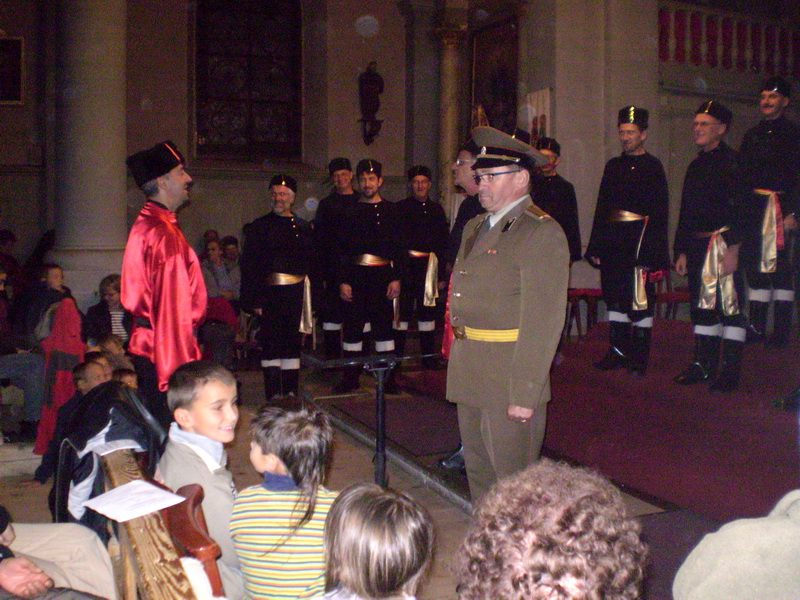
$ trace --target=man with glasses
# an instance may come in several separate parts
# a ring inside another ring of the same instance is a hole
[[[612,370],[627,366],[633,374],[644,375],[648,365],[655,296],[654,284],[650,279],[650,273],[669,267],[667,235],[668,219],[668,187],[661,161],[644,150],[648,134],[648,110],[628,105],[619,111],[617,122],[622,154],[607,161],[600,187],[590,241],[585,256],[589,263],[600,270],[602,294],[607,306],[610,325],[610,346],[605,356],[593,366],[601,370]]]
[[[451,280],[450,318],[456,337],[452,346],[447,379],[447,398],[458,405],[458,419],[472,501],[477,503],[497,479],[516,472],[538,458],[545,430],[546,406],[550,398],[549,372],[563,326],[569,269],[569,251],[563,231],[557,223],[534,205],[529,194],[532,169],[547,159],[529,145],[488,126],[474,129],[473,139],[480,150],[473,166],[481,206],[488,211],[467,223]]]

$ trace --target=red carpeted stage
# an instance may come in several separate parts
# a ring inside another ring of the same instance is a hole
[[[765,515],[783,494],[800,486],[797,414],[773,408],[770,403],[800,384],[800,369],[796,367],[800,344],[796,339],[784,350],[765,349],[762,345],[746,345],[740,389],[727,394],[709,392],[707,385],[679,386],[671,380],[691,359],[692,336],[690,323],[672,320],[656,320],[650,369],[645,377],[634,377],[626,371],[599,372],[590,365],[606,351],[607,323],[598,324],[583,340],[570,339],[563,347],[563,361],[552,370],[553,399],[549,405],[546,451],[598,470],[616,482],[665,503],[684,507],[718,521]],[[388,436],[415,455],[434,454],[451,445],[456,428],[455,411],[443,402],[445,372],[408,372],[401,380],[429,399],[415,397],[413,410],[402,400],[390,400]],[[353,403],[344,412],[359,412],[362,422],[372,421],[372,403],[364,402],[358,411]]]

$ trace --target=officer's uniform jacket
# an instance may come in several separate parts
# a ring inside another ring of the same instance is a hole
[[[517,341],[494,342],[465,339],[454,339],[447,379],[448,400],[485,409],[500,402],[532,409],[550,400],[550,367],[563,329],[569,271],[569,250],[562,227],[533,204],[529,196],[510,211],[490,230],[474,241],[474,237],[488,215],[479,215],[467,223],[452,276],[450,302],[450,322],[456,330],[465,326],[482,330],[519,330]]]

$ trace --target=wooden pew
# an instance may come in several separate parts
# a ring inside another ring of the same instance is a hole
[[[119,524],[120,547],[124,564],[131,568],[126,570],[126,585],[121,597],[125,600],[137,600],[136,589],[140,600],[195,600],[195,595],[180,561],[180,554],[174,542],[161,513],[157,512]],[[118,487],[134,480],[145,478],[133,452],[129,449],[113,451],[102,457],[109,489]]]

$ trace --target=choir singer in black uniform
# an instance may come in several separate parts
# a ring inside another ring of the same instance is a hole
[[[241,288],[241,303],[244,309],[262,316],[259,337],[262,351],[261,362],[265,385],[265,396],[268,401],[279,395],[297,394],[298,388],[302,334],[311,332],[310,284],[308,278],[313,258],[313,238],[310,224],[296,217],[292,212],[297,186],[295,179],[285,175],[275,175],[270,182],[271,212],[245,226],[243,250],[241,260],[242,279]]]
[[[740,150],[741,180],[746,189],[746,201],[742,203],[746,211],[747,232],[741,249],[749,290],[750,339],[758,342],[766,335],[769,301],[774,300],[773,332],[767,343],[780,348],[787,344],[791,330],[794,299],[793,273],[790,258],[790,243],[798,228],[795,212],[800,204],[800,131],[784,114],[791,96],[791,85],[781,77],[771,77],[764,82],[759,100],[759,108],[763,119],[744,135]]]
[[[314,221],[314,230],[315,250],[319,269],[321,273],[322,299],[320,310],[320,319],[322,326],[325,355],[327,359],[339,358],[341,354],[341,343],[342,329],[346,307],[339,294],[338,269],[338,241],[341,233],[344,216],[349,207],[357,201],[359,196],[353,189],[353,172],[350,160],[341,156],[330,161],[328,168],[333,187],[333,191],[319,202]]]
[[[716,101],[705,101],[698,107],[693,123],[694,140],[700,152],[689,166],[684,180],[679,221],[674,243],[675,269],[682,276],[688,275],[690,299],[690,314],[693,325],[695,346],[693,361],[674,380],[686,386],[712,379],[711,390],[729,391],[737,388],[740,365],[746,332],[746,321],[742,313],[743,287],[742,273],[738,268],[738,258],[742,235],[740,197],[737,175],[738,154],[727,145],[723,139],[732,120],[731,110]],[[719,364],[721,343],[723,347],[721,364]]]
[[[664,170],[660,161],[644,149],[648,134],[648,110],[628,105],[619,111],[617,123],[622,154],[608,161],[601,182],[590,241],[585,255],[588,262],[600,270],[603,297],[607,305],[610,324],[610,345],[608,353],[594,366],[603,371],[627,366],[633,374],[644,375],[648,362],[654,310],[655,290],[648,273],[669,267],[667,238],[668,216],[668,189]]]
[[[582,250],[577,202],[574,186],[557,173],[557,169],[561,162],[561,150],[560,145],[554,138],[543,137],[536,140],[534,147],[543,155],[548,158],[548,163],[538,168],[536,175],[532,179],[531,195],[535,204],[559,223],[564,231],[568,242],[571,262],[582,259]]]
[[[397,205],[382,198],[380,191],[383,182],[381,162],[364,158],[357,164],[356,173],[361,197],[347,212],[343,223],[340,250],[340,295],[349,306],[344,325],[343,344],[343,358],[357,357],[364,352],[364,325],[370,323],[376,354],[386,354],[395,352],[393,325],[394,317],[394,301],[399,298],[406,254],[400,239],[400,220]],[[341,380],[332,391],[338,394],[356,391],[359,387],[360,367],[347,367]],[[387,393],[395,393],[398,387],[391,377],[384,388]]]
[[[445,262],[448,238],[448,223],[443,208],[429,197],[432,180],[431,170],[422,164],[411,168],[407,174],[412,195],[398,203],[401,222],[401,234],[407,253],[400,297],[400,316],[395,336],[396,353],[401,356],[405,354],[406,337],[410,321],[416,314],[422,364],[427,369],[436,369],[439,363],[438,356],[429,356],[437,351],[435,326],[439,310],[437,300],[440,291],[446,290],[447,280]]]

